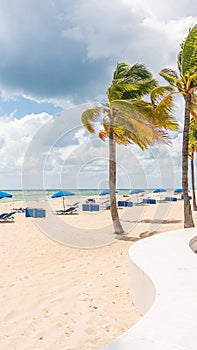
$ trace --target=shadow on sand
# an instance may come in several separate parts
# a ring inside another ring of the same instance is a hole
[[[159,233],[158,231],[146,231],[142,233],[138,236],[141,238],[146,238],[152,236],[156,234],[160,234]]]
[[[183,222],[183,220],[172,219],[168,220],[160,219],[152,219],[154,220],[148,219],[144,219],[142,220],[121,220],[122,222],[137,223],[143,223],[160,224],[171,224],[175,223],[174,224]]]
[[[116,237],[118,240],[127,241],[135,242],[139,240],[141,238],[137,237],[134,237],[123,235],[124,236]]]
[[[181,220],[172,219],[170,220],[156,219],[152,220],[148,219],[144,219],[139,222],[144,223],[159,224],[172,224],[180,223],[183,221]]]
[[[126,241],[135,242],[141,239],[149,237],[160,233],[157,231],[144,231],[146,232],[142,232],[139,236],[140,237],[135,237],[127,235],[119,236],[121,237],[115,237],[119,240]]]

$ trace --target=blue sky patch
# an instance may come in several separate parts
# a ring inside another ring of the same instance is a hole
[[[52,103],[48,102],[41,102],[39,103],[35,101],[22,97],[17,97],[17,98],[10,100],[6,100],[0,99],[0,117],[7,115],[13,114],[18,120],[28,114],[38,114],[44,112],[50,114],[55,115],[62,111],[63,110],[62,108],[58,106],[54,106]]]

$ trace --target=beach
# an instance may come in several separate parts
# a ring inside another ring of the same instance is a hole
[[[92,246],[89,235],[86,246],[80,246],[81,241],[77,241],[76,245],[64,245],[43,231],[43,223],[47,221],[47,216],[36,220],[25,217],[25,213],[14,213],[14,223],[0,223],[1,244],[0,248],[1,270],[0,295],[1,303],[1,317],[0,340],[2,350],[31,350],[35,349],[52,350],[56,349],[61,350],[90,350],[99,349],[111,341],[140,320],[141,316],[132,303],[130,296],[130,278],[128,248],[136,241],[147,237],[151,235],[183,228],[183,200],[175,202],[163,203],[119,210],[121,221],[127,233],[122,239],[115,239],[112,233],[110,242],[100,241],[93,241]],[[97,213],[86,213],[79,211],[78,215],[63,215],[58,219],[79,233],[82,228],[92,232],[97,226],[101,237],[110,228],[111,222],[110,213],[107,209]],[[26,203],[13,202],[1,203],[1,212],[10,212],[13,208],[26,207]],[[54,210],[60,207],[60,200],[51,200],[50,205],[52,216]],[[43,207],[45,202],[36,202],[34,207]],[[194,219],[197,224],[197,213],[194,212]]]

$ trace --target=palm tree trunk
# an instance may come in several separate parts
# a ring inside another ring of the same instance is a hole
[[[184,198],[184,228],[194,227],[194,224],[192,214],[191,207],[188,194],[188,149],[189,137],[190,117],[190,109],[191,97],[190,93],[187,92],[185,96],[185,114],[184,127],[183,136],[182,157],[182,183]]]
[[[194,151],[192,148],[191,161],[191,171],[192,187],[192,194],[193,210],[196,211],[197,211],[196,199],[195,192],[195,182],[194,167]]]
[[[114,118],[111,112],[110,124],[109,143],[109,180],[110,200],[110,207],[111,215],[114,227],[115,234],[122,234],[125,232],[124,231],[120,222],[117,208],[116,199],[116,148],[116,144],[114,140]]]

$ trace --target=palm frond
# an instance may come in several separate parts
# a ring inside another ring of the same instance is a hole
[[[193,93],[192,98],[192,99],[190,107],[190,112],[196,122],[197,120],[197,98]]]
[[[95,130],[93,125],[98,119],[99,118],[102,111],[102,108],[100,107],[95,107],[97,108],[88,109],[83,112],[81,116],[81,120],[84,127],[91,133],[95,133]]]
[[[151,129],[150,130],[146,129],[142,130],[142,128],[137,128],[137,125],[135,125],[130,122],[123,125],[124,126],[118,125],[114,125],[114,129],[115,141],[120,144],[125,145],[131,144],[135,143],[143,149],[147,149],[149,145],[153,144],[155,140],[154,135]],[[143,133],[145,130],[145,134]]]
[[[139,94],[138,92],[138,88],[132,85],[125,84],[122,84],[118,85],[112,85],[108,90],[108,97],[110,102],[114,100],[121,99],[119,100],[125,99],[129,99],[138,98]]]
[[[195,138],[196,143],[197,141],[197,122],[192,118],[190,123],[190,127],[189,134],[194,140]]]
[[[197,111],[195,109],[191,109],[191,111],[190,112],[195,121],[197,122]]]
[[[170,93],[174,91],[174,87],[170,85],[166,86],[160,86],[156,87],[151,91],[150,95],[151,101],[153,105],[158,105],[159,103],[163,98],[164,97]]]
[[[154,125],[152,121],[152,105],[144,101],[135,101],[115,101],[112,103],[113,107],[118,111],[118,118],[115,119],[115,123],[114,128],[118,127],[122,127],[124,131],[123,136],[127,132],[132,141],[138,144],[138,139],[141,145],[144,141],[144,144],[148,145],[154,143],[155,141],[168,142],[167,133],[162,130],[162,126]]]
[[[191,159],[193,159],[194,156],[194,152],[197,152],[197,122],[194,120],[196,119],[192,119],[190,123],[189,137],[188,154]]]
[[[159,102],[158,106],[154,109],[154,118],[153,122],[160,127],[171,130],[178,130],[178,124],[173,116],[173,105],[174,107],[173,95],[170,94],[166,96]]]
[[[182,77],[176,81],[176,86],[178,90],[180,93],[184,93],[185,91],[185,89],[187,82],[184,77]]]
[[[197,73],[197,25],[194,25],[189,32],[184,42],[183,41],[182,53],[181,62],[182,60],[181,69],[182,67],[181,71],[183,75],[184,76],[188,76]]]
[[[197,72],[194,74],[193,74],[188,77],[189,85],[188,83],[189,87],[190,88],[193,90],[197,88]],[[196,68],[197,70],[197,67]]]
[[[177,125],[171,114],[172,104],[172,97],[167,96],[174,93],[174,88],[179,77],[171,71],[166,71],[170,76],[171,86],[163,87],[158,87],[158,84],[151,72],[144,64],[137,63],[132,66],[125,62],[118,64],[114,73],[112,84],[107,90],[108,102],[100,107],[90,109],[85,111],[82,115],[81,120],[86,129],[91,133],[95,133],[94,123],[101,118],[103,129],[99,133],[99,137],[103,140],[109,139],[109,134],[113,127],[113,133],[114,141],[121,144],[126,145],[134,143],[143,149],[147,149],[149,145],[153,145],[156,142],[164,142],[169,144],[169,138],[165,129],[176,129]],[[152,103],[146,102],[141,98],[146,95],[153,89],[151,96]],[[164,122],[165,117],[168,119]]]
[[[178,55],[177,63],[179,71],[181,74],[182,64],[182,49],[181,49]]]
[[[166,132],[158,128],[152,127],[154,126],[150,123],[146,123],[146,125],[145,125],[141,123],[134,123],[131,120],[125,124],[124,122],[124,126],[114,126],[114,132],[117,136],[119,140],[119,142],[125,145],[133,143],[137,144],[138,146],[144,150],[148,148],[148,146],[152,145],[156,142],[163,142],[169,144],[169,140],[168,136]]]
[[[158,85],[158,81],[154,78],[152,73],[145,65],[140,63],[135,63],[137,64],[133,65],[125,75],[124,80],[121,82],[127,84],[132,85],[138,88],[140,96],[142,96],[146,94],[152,90],[150,89],[152,89]]]
[[[154,79],[148,80],[141,80],[137,81],[133,80],[132,82],[131,78],[129,81],[125,80],[124,83],[113,85],[109,87],[107,92],[108,98],[110,102],[116,99],[128,100],[133,99],[141,98],[149,93],[156,85],[155,86],[155,81]]]
[[[121,82],[122,79],[124,79],[125,75],[129,70],[131,66],[126,62],[122,62],[118,64],[117,65],[117,66],[114,72],[112,84],[118,83]]]
[[[138,81],[139,80],[152,80],[153,76],[151,71],[147,68],[145,64],[141,63],[137,63],[130,67],[126,74],[126,78],[128,78],[130,77]]]
[[[125,112],[129,115],[132,115],[136,110],[140,118],[141,117],[149,115],[151,112],[152,108],[151,104],[143,100],[133,99],[133,100],[126,101],[128,100],[114,100],[112,103],[112,107],[113,107],[119,111],[121,112]]]
[[[139,98],[144,96],[146,95],[153,89],[158,85],[156,79],[152,78],[153,79],[148,79],[140,80],[136,81],[135,85],[138,89],[138,96]]]
[[[144,95],[145,95],[151,91],[154,87],[158,85],[157,80],[153,77],[152,73],[145,65],[141,63],[137,63],[132,66],[131,66],[127,63],[123,62],[123,63],[118,64],[116,69],[114,73],[114,78],[110,87],[107,92],[108,96],[112,101],[111,95],[112,91],[111,87],[115,87],[118,85],[124,85],[131,86],[135,93],[135,95],[130,95],[126,94],[123,99],[142,97]],[[120,95],[119,98],[123,98]]]
[[[188,145],[188,156],[190,159],[194,159],[194,147],[190,142]]]
[[[109,116],[103,116],[102,123],[105,131],[108,131],[110,126],[110,123]]]
[[[116,100],[111,102],[111,104],[114,109],[118,111],[118,112],[121,116],[125,115],[125,116],[137,121],[143,122],[143,118],[146,119],[144,118],[148,119],[151,116],[152,112],[152,107],[149,103],[142,100],[122,101],[124,100]]]
[[[98,135],[101,140],[104,141],[109,137],[107,132],[105,131],[100,131]]]
[[[149,79],[149,80],[153,78],[151,71],[143,64],[141,63],[137,63],[132,66],[129,64],[125,62],[124,62],[117,64],[116,70],[115,70],[113,78],[112,84],[119,83],[122,79],[124,84],[124,80],[130,78],[134,80],[144,80]]]
[[[177,71],[175,71],[171,69],[165,68],[161,70],[159,74],[169,83],[172,85],[176,86],[176,81],[178,80],[178,76],[176,72]]]

